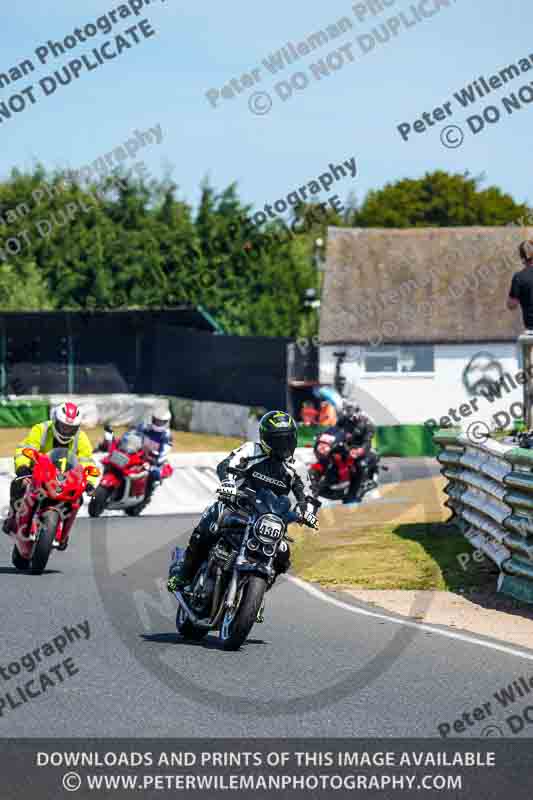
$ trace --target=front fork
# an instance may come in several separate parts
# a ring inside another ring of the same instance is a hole
[[[237,599],[240,601],[242,594],[239,590],[239,580],[243,573],[250,572],[255,572],[255,568],[249,569],[238,569],[247,564],[246,551],[247,549],[246,544],[251,531],[251,526],[248,524],[238,557],[237,558],[226,597],[225,608],[227,612],[235,612],[235,608]],[[275,574],[273,566],[275,556],[273,556],[268,564],[269,576],[265,575],[269,580],[269,589],[271,585],[270,581],[272,578],[272,584],[275,578]],[[263,597],[262,603],[257,615],[256,623],[264,623],[265,597]]]
[[[247,559],[246,560],[247,543],[250,533],[251,525],[248,523],[246,527],[246,531],[242,541],[240,550],[236,560],[235,565],[228,590],[225,603],[226,610],[231,611],[234,609],[237,593],[239,577],[240,573],[239,572],[238,567],[246,563]]]

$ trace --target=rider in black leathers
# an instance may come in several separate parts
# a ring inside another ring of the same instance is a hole
[[[345,503],[360,500],[369,481],[372,481],[377,470],[377,456],[372,447],[372,439],[376,431],[375,425],[372,419],[362,411],[359,406],[349,403],[345,403],[339,416],[337,424],[345,433],[346,447],[350,449],[360,449],[360,454],[356,462],[355,468],[352,473],[348,494],[344,500]]]
[[[297,429],[294,420],[286,412],[270,411],[261,418],[259,429],[260,443],[247,442],[232,453],[217,466],[217,475],[222,482],[217,492],[219,499],[206,510],[192,534],[183,560],[171,564],[168,585],[169,591],[174,592],[190,583],[219,537],[219,530],[224,517],[229,511],[226,504],[235,501],[238,489],[250,488],[256,491],[262,488],[268,488],[278,495],[294,494],[304,521],[308,526],[318,529],[317,510],[320,504],[314,498],[310,485],[304,482],[295,469],[293,456],[297,441]],[[288,571],[290,564],[290,549],[284,541],[278,550],[274,565],[277,574]]]

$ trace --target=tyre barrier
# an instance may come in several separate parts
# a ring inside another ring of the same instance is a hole
[[[444,490],[448,498],[444,504],[452,512],[448,522],[456,524],[469,542],[499,567],[498,591],[528,603],[533,603],[533,451],[487,438],[484,442],[473,442],[461,431],[454,429],[441,429],[434,434],[434,441],[441,448],[437,458],[441,466],[441,473],[448,481]]]

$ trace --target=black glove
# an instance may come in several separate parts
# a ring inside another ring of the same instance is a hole
[[[92,496],[94,494],[95,490],[96,487],[92,484],[91,483],[87,483],[85,490],[85,493],[90,496]]]

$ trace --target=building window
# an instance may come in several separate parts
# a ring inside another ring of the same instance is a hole
[[[434,373],[434,347],[430,345],[392,346],[388,345],[365,349],[364,358],[364,371],[368,374],[403,374]]]

